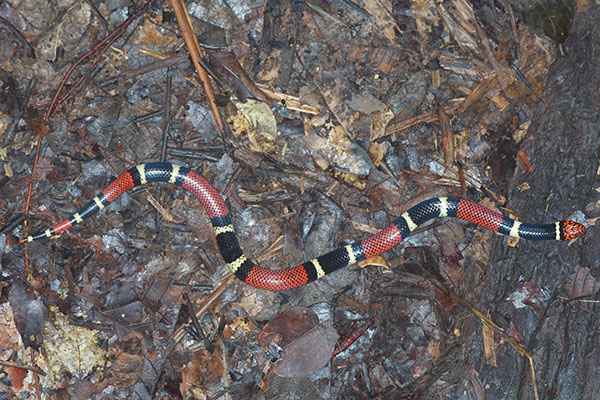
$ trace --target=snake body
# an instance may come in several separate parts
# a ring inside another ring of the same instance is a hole
[[[79,223],[100,211],[125,192],[135,187],[153,182],[166,182],[180,186],[198,198],[209,216],[220,253],[232,272],[242,281],[258,288],[270,290],[285,290],[299,287],[349,265],[386,252],[395,246],[420,225],[429,220],[438,217],[454,217],[462,219],[503,234],[525,239],[540,240],[572,240],[585,234],[585,227],[577,222],[566,220],[544,225],[533,225],[522,223],[467,200],[455,198],[438,197],[423,201],[411,208],[378,233],[368,238],[339,248],[299,265],[280,270],[271,270],[260,267],[245,256],[236,237],[229,210],[221,196],[213,186],[196,172],[172,163],[147,163],[138,165],[119,176],[111,184],[73,216],[53,227],[22,239],[21,242],[30,242],[38,239],[52,237]]]

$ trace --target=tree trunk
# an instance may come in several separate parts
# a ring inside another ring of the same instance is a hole
[[[506,246],[506,238],[496,237],[491,258],[483,277],[486,287],[483,298],[476,300],[483,309],[489,308],[506,317],[502,325],[512,321],[533,356],[540,398],[579,399],[600,399],[600,380],[597,375],[600,364],[600,322],[598,304],[574,300],[572,276],[576,273],[586,277],[583,287],[577,287],[591,293],[585,300],[599,300],[597,280],[600,274],[600,232],[597,226],[588,226],[586,235],[574,243],[534,242],[521,241],[516,248]],[[600,215],[599,171],[600,115],[600,7],[596,5],[576,15],[565,48],[566,54],[551,67],[548,83],[521,149],[525,150],[534,169],[528,173],[518,166],[511,181],[508,206],[526,222],[541,223],[563,219],[581,210],[591,219]],[[498,356],[498,367],[485,367],[482,377],[489,385],[488,399],[505,398],[532,399],[533,393],[528,362],[511,348]],[[520,287],[521,282],[534,282],[550,296],[539,312],[530,307],[517,309],[505,301],[508,295]],[[474,355],[470,363],[480,366],[481,359]],[[522,190],[527,183],[529,190]]]

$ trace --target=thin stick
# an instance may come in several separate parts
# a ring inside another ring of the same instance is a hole
[[[170,2],[175,14],[193,63],[200,79],[203,83],[203,86],[219,131],[224,143],[225,143],[225,124],[217,105],[208,74],[204,68],[200,64],[199,59],[204,58],[198,43],[191,21],[190,17],[182,0],[170,0]]]

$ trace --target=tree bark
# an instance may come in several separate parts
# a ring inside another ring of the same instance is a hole
[[[483,298],[477,300],[482,308],[495,310],[513,322],[534,358],[540,398],[581,399],[600,399],[600,381],[596,372],[600,363],[600,321],[597,304],[566,300],[572,296],[568,283],[571,275],[589,268],[588,283],[600,278],[600,234],[597,226],[589,226],[586,235],[574,243],[521,241],[516,248],[508,247],[504,238],[495,238],[488,267],[483,276],[486,287]],[[594,6],[576,15],[565,45],[566,55],[552,65],[546,89],[521,148],[525,150],[534,168],[528,174],[519,166],[511,180],[508,206],[528,223],[543,223],[563,219],[583,210],[588,218],[598,217],[600,204],[598,161],[600,137],[600,6]],[[485,367],[482,376],[486,382],[502,382],[502,385],[489,385],[489,399],[504,398],[533,399],[528,361],[510,348],[498,357],[498,367]],[[529,307],[517,309],[506,302],[507,295],[519,288],[520,281],[535,283],[550,295],[541,312]],[[475,356],[468,362],[478,365],[482,361]],[[589,300],[600,298],[597,292],[592,294]],[[522,190],[524,184],[530,185],[528,190]],[[473,336],[481,333],[474,330]],[[481,341],[472,337],[473,342]]]

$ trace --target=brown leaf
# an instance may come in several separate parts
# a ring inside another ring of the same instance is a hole
[[[172,280],[169,280],[158,277],[151,281],[149,288],[146,291],[141,299],[142,303],[147,307],[154,312],[158,312],[161,307],[168,307],[176,304],[179,300],[184,289],[184,287],[172,285]]]
[[[590,269],[585,267],[577,268],[577,269],[574,273],[570,275],[563,287],[563,288],[571,298],[576,298],[589,296],[593,296],[600,288],[600,284],[596,278],[592,274]]]
[[[125,387],[133,386],[139,380],[143,373],[143,360],[142,356],[122,352],[116,356],[112,363],[111,369],[114,375],[114,385]]]
[[[26,369],[7,366],[3,368],[7,374],[9,378],[13,388],[17,391],[21,390],[23,386],[23,380],[27,375],[28,371]]]
[[[214,350],[209,361],[206,365],[206,378],[209,379],[215,377],[222,377],[224,372],[221,353],[219,347],[220,346],[215,346]]]
[[[204,360],[196,358],[184,366],[181,372],[181,377],[180,390],[182,395],[186,398],[192,398],[191,391],[198,385],[203,381],[204,371],[205,367]]]
[[[294,307],[278,315],[269,322],[258,335],[259,343],[263,350],[268,351],[271,343],[276,342],[279,346],[283,347],[293,342],[310,330],[314,328],[319,323],[318,316],[310,309],[302,307]]]
[[[24,118],[25,121],[30,129],[35,135],[43,137],[53,129],[51,124],[43,119],[40,115],[36,115],[32,117],[28,117]]]
[[[294,307],[277,316],[266,325],[259,335],[259,344],[263,349],[268,350],[275,344],[282,348],[281,357],[274,367],[273,372],[283,377],[303,377],[317,371],[326,365],[332,355],[338,336],[335,330],[318,325],[318,317],[311,309],[300,307]]]
[[[282,377],[295,378],[304,377],[317,371],[324,367],[329,361],[332,356],[334,347],[338,337],[337,333],[331,328],[319,325],[297,340],[286,347],[282,353],[280,361],[274,365],[273,372]]]

